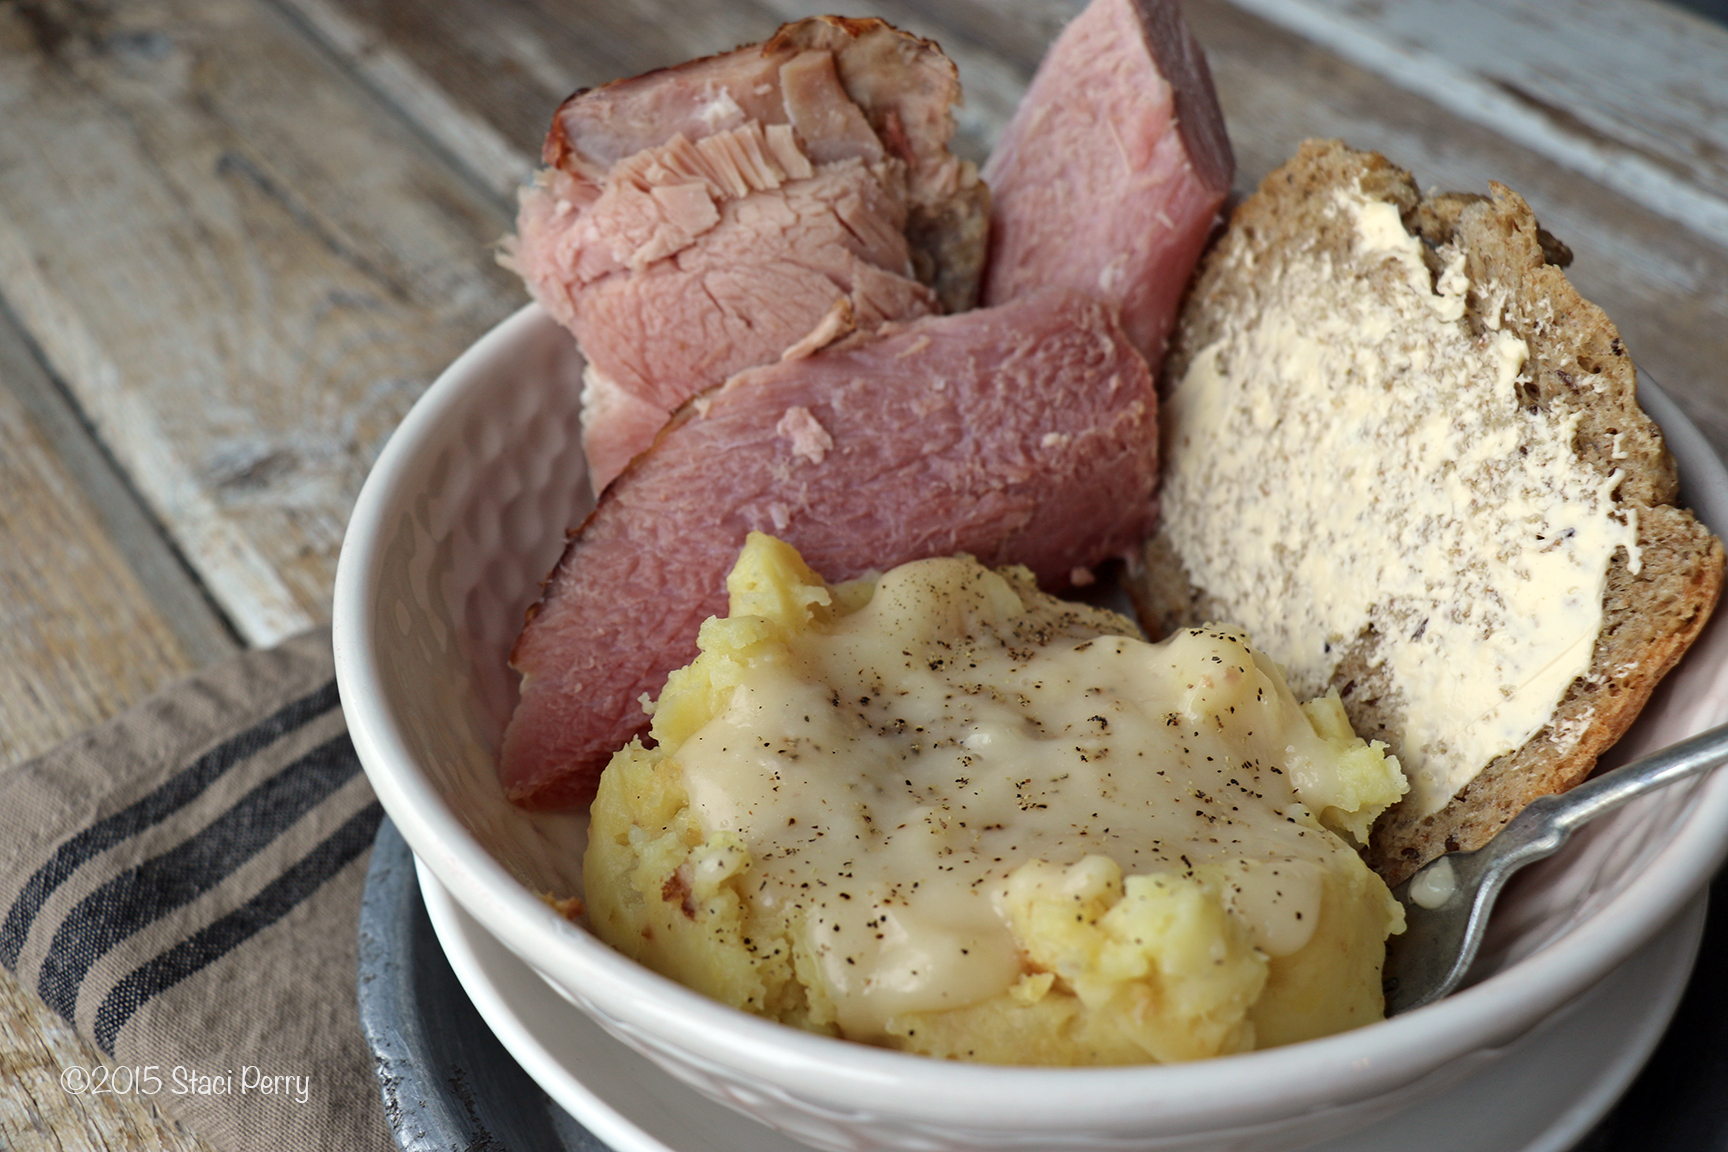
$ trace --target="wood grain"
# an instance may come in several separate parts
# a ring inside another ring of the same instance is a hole
[[[0,289],[99,435],[246,641],[265,645],[327,616],[333,567],[348,512],[371,459],[413,399],[453,356],[524,297],[494,262],[489,247],[507,223],[496,200],[454,171],[401,120],[270,9],[247,0],[161,0],[111,5],[51,2],[0,8],[0,42],[8,46],[0,93]]]
[[[0,490],[7,498],[0,502],[0,769],[16,764],[115,714],[128,704],[193,668],[193,663],[171,625],[145,591],[97,510],[14,391],[33,367],[20,353],[18,337],[0,322]]]

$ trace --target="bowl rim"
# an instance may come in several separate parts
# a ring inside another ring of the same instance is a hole
[[[534,969],[640,1037],[725,1069],[749,1069],[824,1107],[875,1113],[887,1088],[895,1089],[894,1115],[922,1121],[1025,1131],[1130,1123],[1155,1115],[1162,1132],[1209,1128],[1222,1108],[1237,1126],[1288,1115],[1293,1102],[1306,1109],[1356,1102],[1415,1082],[1471,1051],[1504,1046],[1601,978],[1672,918],[1728,856],[1728,772],[1697,782],[1670,836],[1627,887],[1566,933],[1568,948],[1543,947],[1493,976],[1434,1005],[1329,1037],[1193,1063],[1095,1068],[1009,1067],[948,1062],[807,1033],[717,1003],[630,960],[548,908],[480,844],[416,768],[400,724],[386,707],[371,590],[376,584],[403,498],[395,486],[452,413],[469,404],[472,384],[539,341],[565,336],[537,304],[525,305],[461,353],[416,402],[383,448],[359,494],[339,554],[334,590],[332,633],[338,684],[355,749],[380,801],[412,849],[463,908]],[[1639,395],[1685,463],[1692,503],[1705,491],[1728,513],[1728,472],[1703,436],[1659,389]],[[980,1120],[977,1103],[987,1097],[991,1115]],[[1062,1091],[1049,1096],[1053,1076]]]

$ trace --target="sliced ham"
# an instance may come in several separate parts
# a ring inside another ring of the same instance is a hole
[[[586,799],[610,754],[647,727],[639,699],[658,693],[668,672],[693,658],[699,622],[726,609],[724,577],[750,529],[768,531],[794,544],[814,568],[833,581],[923,557],[969,551],[989,564],[1026,563],[1047,586],[1063,587],[1075,570],[1124,552],[1148,532],[1154,519],[1157,431],[1153,383],[1145,362],[1124,336],[1113,307],[1084,294],[1055,290],[1020,297],[1004,307],[895,325],[881,335],[743,373],[684,409],[605,493],[553,572],[512,656],[523,677],[522,699],[505,736],[499,771],[509,797],[530,806],[560,806]]]
[[[517,232],[504,257],[548,311],[574,333],[586,357],[584,431],[593,482],[599,491],[651,439],[678,404],[741,371],[838,334],[831,321],[842,303],[850,330],[870,331],[883,323],[969,307],[976,295],[987,223],[987,197],[974,170],[947,151],[959,89],[954,67],[936,46],[876,21],[823,17],[786,25],[768,42],[580,93],[559,108],[543,152],[548,166],[522,195]]]
[[[999,304],[1043,285],[1059,284],[1096,294],[1121,306],[1124,327],[1156,371],[1188,279],[1230,186],[1234,162],[1206,61],[1174,0],[1093,0],[1054,42],[983,171],[994,201],[982,304]]]

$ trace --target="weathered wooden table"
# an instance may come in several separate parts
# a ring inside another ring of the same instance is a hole
[[[525,298],[492,256],[553,108],[568,91],[764,37],[782,20],[829,9],[808,0],[279,0],[0,0],[0,769],[33,756],[171,679],[245,645],[266,645],[325,619],[343,523],[371,460],[414,398],[459,350]],[[1577,254],[1574,280],[1617,320],[1634,355],[1728,456],[1728,26],[1653,0],[1188,0],[1188,14],[1210,56],[1247,188],[1311,134],[1381,149],[1432,185],[1484,190],[1490,177],[1516,187]],[[0,1147],[191,1149],[201,1143],[130,1097],[71,1096],[57,1086],[61,1068],[97,1059],[27,990],[0,978]],[[1049,40],[1079,0],[872,0],[873,12],[942,42],[958,62],[967,93],[959,149],[981,160]]]

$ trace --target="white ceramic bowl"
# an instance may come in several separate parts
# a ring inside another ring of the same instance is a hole
[[[818,1147],[836,1149],[1293,1149],[1353,1130],[1446,1089],[1499,1058],[1500,1051],[1593,986],[1662,928],[1707,881],[1728,847],[1728,773],[1675,786],[1586,829],[1562,854],[1526,872],[1505,899],[1472,986],[1434,1006],[1332,1038],[1196,1064],[1105,1069],[1024,1069],[946,1063],[802,1033],[720,1006],[634,964],[549,909],[535,892],[578,893],[586,816],[529,814],[504,802],[494,779],[494,754],[515,693],[505,659],[528,603],[592,500],[578,443],[579,360],[567,335],[531,306],[480,340],[431,387],[386,446],[359,498],[339,562],[334,611],[338,679],[354,743],[383,804],[411,847],[461,907],[607,1031],[709,1096]],[[1610,759],[1628,759],[1728,719],[1728,624],[1718,617]],[[1644,396],[1680,461],[1686,499],[1708,524],[1728,526],[1728,475],[1700,435],[1659,393]]]

